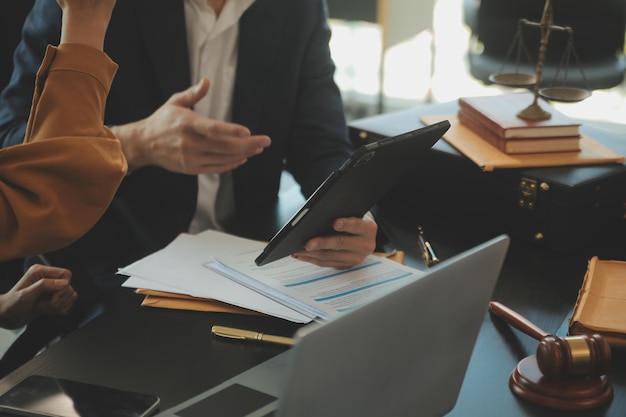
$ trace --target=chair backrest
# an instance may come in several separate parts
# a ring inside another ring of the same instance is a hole
[[[586,0],[552,0],[554,25],[571,27],[574,32],[574,48],[582,66],[592,68],[597,65],[604,66],[597,73],[597,77],[607,77],[602,72],[621,71],[623,76],[624,66],[614,65],[624,58],[624,39],[626,31],[626,2],[622,0],[604,0],[593,2]],[[546,0],[480,0],[474,35],[482,47],[481,55],[497,60],[505,59],[514,41],[520,19],[524,18],[533,22],[540,22]],[[562,31],[554,30],[550,34],[545,61],[546,66],[556,67],[562,59],[568,40],[568,34]],[[538,59],[541,33],[540,28],[523,25],[522,39],[535,65]],[[596,84],[593,79],[594,73],[590,71],[589,82],[591,88],[604,88],[607,82],[603,80]],[[578,71],[575,57],[571,56],[569,71]],[[516,64],[515,51],[509,56],[510,64]],[[529,62],[524,55],[520,61],[523,65]],[[623,78],[616,77],[614,82],[619,83]]]
[[[574,31],[574,45],[578,54],[583,62],[601,57],[614,56],[622,51],[624,47],[626,4],[623,0],[605,0],[594,2],[587,0],[553,0],[552,5],[555,25],[571,27]],[[517,22],[522,18],[537,22],[541,21],[545,0],[481,0],[478,15],[478,40],[483,43],[486,53],[493,56],[504,56],[512,43],[517,30]],[[565,33],[552,30],[548,44],[546,62],[558,62],[566,45],[567,37]],[[532,55],[536,59],[539,49],[540,29],[528,26],[524,31],[524,41]]]
[[[378,22],[377,7],[377,0],[327,0],[330,18],[352,21],[362,21],[374,23]]]

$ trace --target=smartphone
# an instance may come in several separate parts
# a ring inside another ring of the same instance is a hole
[[[70,417],[147,417],[157,410],[160,399],[155,395],[135,392],[52,377],[37,375],[27,377],[5,393],[0,396],[0,412],[9,414],[25,416]]]

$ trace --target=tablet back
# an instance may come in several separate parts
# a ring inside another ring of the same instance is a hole
[[[260,266],[302,250],[306,241],[313,237],[326,235],[333,233],[332,224],[335,219],[342,217],[361,217],[376,204],[379,199],[400,179],[413,167],[432,145],[440,139],[450,126],[449,121],[443,121],[398,136],[381,139],[358,148],[339,170],[329,176],[285,225],[281,228],[255,260],[256,264]]]

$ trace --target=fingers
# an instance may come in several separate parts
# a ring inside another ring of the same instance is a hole
[[[247,162],[249,158],[253,157],[263,152],[264,148],[248,141],[247,143],[229,143],[228,146],[217,146],[210,149],[205,149],[205,146],[191,146],[197,151],[193,151],[188,148],[182,150],[180,155],[181,167],[180,171],[186,174],[193,175],[205,173],[220,173],[234,169]]]
[[[199,117],[194,119],[193,124],[191,127],[192,131],[199,137],[206,138],[219,138],[228,139],[234,141],[248,139],[252,137],[249,129],[242,125],[233,123],[223,122],[205,118]]]
[[[193,133],[187,136],[180,145],[185,167],[185,173],[194,174],[216,172],[222,172],[233,169],[244,163],[250,158],[261,153],[272,144],[269,137],[265,135],[251,135],[248,129],[243,126],[236,124],[216,121],[199,117],[194,120],[191,129]]]
[[[17,289],[22,289],[30,286],[43,278],[51,278],[67,282],[69,283],[72,275],[70,270],[62,268],[41,265],[39,264],[35,264],[30,267],[18,282],[15,287]]]
[[[343,251],[355,251],[363,253],[372,253],[375,248],[375,239],[377,231],[377,225],[373,220],[364,218],[363,219],[355,218],[344,218],[336,219],[333,225],[334,230],[340,233],[325,237],[317,237],[309,240],[305,245],[306,251],[326,250]]]
[[[202,140],[206,151],[219,155],[237,155],[236,160],[241,160],[259,153],[272,144],[269,137],[265,135],[252,135],[248,128],[240,124],[217,121],[203,117],[193,117],[191,121],[191,131],[196,135],[197,139]],[[174,94],[168,101],[172,104],[184,107],[191,108],[207,94],[210,82],[205,76],[199,83],[182,92]]]
[[[146,119],[115,128],[114,132],[119,138],[130,166],[135,169],[148,165],[156,165],[171,171],[191,175],[206,173],[219,173],[236,168],[251,158],[261,153],[272,144],[270,138],[265,135],[252,135],[248,128],[239,124],[214,120],[195,113],[191,108],[208,93],[209,80],[204,77],[199,83],[184,91],[172,95],[169,100]]]
[[[194,85],[183,91],[174,94],[169,98],[167,102],[171,104],[177,105],[188,108],[191,108],[206,95],[209,89],[210,83],[209,79],[207,77],[203,77],[198,83]]]
[[[62,291],[67,291],[70,286],[69,280],[64,279],[46,278],[41,278],[22,290],[23,293],[30,297],[37,298],[47,294]]]
[[[241,153],[250,156],[260,152],[271,145],[271,141],[269,137],[265,135],[251,135],[250,131],[244,126],[235,123],[221,122],[204,118],[196,118],[193,122],[192,130],[199,138],[211,141],[210,151],[219,154],[224,154]]]
[[[318,237],[309,240],[305,245],[305,250],[294,254],[295,258],[321,266],[343,269],[354,266],[360,263],[370,254],[374,251],[376,243],[377,223],[367,214],[363,219],[355,218],[343,218],[335,220],[333,227],[338,233],[330,236]]]
[[[36,264],[30,267],[26,273],[14,288],[17,290],[21,290],[22,298],[32,300],[33,305],[37,305],[36,308],[45,310],[49,312],[65,312],[74,302],[77,296],[70,284],[71,276],[71,272],[67,269]]]
[[[38,308],[42,313],[51,314],[66,314],[73,305],[77,298],[77,294],[71,285],[67,285],[66,287],[52,293],[50,299],[45,299],[39,303]]]
[[[65,269],[39,265],[33,265],[10,291],[4,294],[0,294],[0,326],[8,328],[19,328],[42,313],[57,314],[65,314],[74,303],[78,296],[70,284],[71,272]]]
[[[72,306],[76,300],[77,294],[67,279],[61,279],[43,278],[38,281],[29,287],[22,290],[23,297],[33,299],[33,308],[37,313],[54,314],[65,314]]]

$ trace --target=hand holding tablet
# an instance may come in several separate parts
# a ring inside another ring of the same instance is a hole
[[[336,233],[332,226],[334,219],[348,217],[361,217],[374,206],[383,195],[416,164],[423,155],[440,139],[451,125],[446,120],[398,136],[386,138],[364,145],[357,149],[341,168],[329,176],[293,216],[274,236],[254,262],[260,267],[273,261],[303,250],[305,243],[312,238]]]

